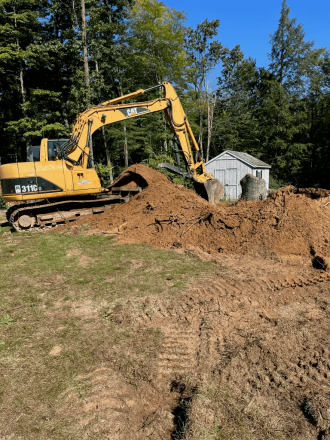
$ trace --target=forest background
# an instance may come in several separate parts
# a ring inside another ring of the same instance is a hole
[[[287,184],[330,188],[330,56],[327,48],[314,48],[314,41],[306,41],[303,25],[290,16],[290,7],[283,0],[277,29],[270,36],[271,48],[268,67],[257,67],[255,58],[245,57],[239,45],[231,49],[223,46],[217,38],[220,20],[205,20],[193,28],[186,26],[186,14],[155,0],[0,0],[0,149],[1,163],[25,161],[27,145],[40,145],[41,138],[68,138],[77,114],[88,107],[141,88],[146,89],[167,80],[174,84],[206,162],[226,149],[247,152],[272,165],[271,187],[276,188]],[[106,184],[130,164],[142,162],[154,167],[160,162],[175,162],[172,147],[172,133],[162,112],[107,126],[93,135],[93,148],[96,167]],[[150,100],[160,96],[160,89],[149,93],[139,100]]]

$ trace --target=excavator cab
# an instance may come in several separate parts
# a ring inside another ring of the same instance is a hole
[[[41,142],[40,146],[29,146],[27,152],[27,161],[9,164],[5,164],[0,167],[0,176],[4,200],[8,202],[22,202],[47,198],[47,199],[90,194],[96,194],[103,191],[99,179],[95,170],[88,167],[88,164],[85,170],[80,166],[73,166],[58,158],[58,152],[61,146],[69,141],[66,139],[49,139],[43,138]]]
[[[29,146],[27,149],[27,162],[51,161],[57,160],[58,155],[61,145],[69,141],[69,139],[43,139],[40,146]]]

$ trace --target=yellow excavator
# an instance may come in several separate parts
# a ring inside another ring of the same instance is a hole
[[[165,82],[160,85],[119,97],[89,108],[77,116],[70,139],[42,139],[40,147],[29,147],[27,162],[7,164],[0,166],[0,176],[3,198],[7,202],[16,202],[7,210],[7,219],[17,231],[24,231],[55,226],[73,221],[84,215],[97,214],[111,208],[114,203],[124,203],[149,185],[142,175],[130,173],[107,188],[102,187],[98,176],[91,164],[90,149],[90,142],[92,134],[101,127],[120,121],[164,110],[174,135],[174,147],[179,167],[169,164],[160,164],[160,166],[182,174],[193,179],[196,191],[211,203],[217,203],[223,193],[223,185],[210,174],[206,173],[204,160],[199,156],[199,148],[177,94],[170,83]],[[126,103],[122,102],[142,95],[157,87],[163,87],[164,97],[144,102]],[[180,151],[182,152],[186,165],[186,171],[180,167]],[[194,161],[190,140],[196,152],[197,162]]]

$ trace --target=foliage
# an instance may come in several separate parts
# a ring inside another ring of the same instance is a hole
[[[15,320],[8,315],[2,315],[4,316],[0,316],[0,325],[7,325],[15,321]]]
[[[5,202],[2,195],[0,195],[0,209],[5,210],[7,210],[9,207],[9,203]]]
[[[318,186],[329,187],[330,159],[330,55],[327,49],[314,48],[314,42],[306,40],[303,25],[290,16],[290,9],[286,0],[282,2],[278,25],[270,36],[269,66],[258,67],[254,59],[245,57],[239,44],[232,48],[225,48],[218,39],[220,20],[204,20],[194,28],[185,27],[186,13],[167,6],[159,0],[84,0],[85,7],[88,79],[87,84],[83,54],[81,2],[66,2],[62,0],[0,0],[0,121],[1,163],[26,160],[26,146],[39,144],[42,137],[68,137],[77,114],[90,106],[142,88],[146,89],[164,81],[171,81],[177,90],[200,148],[201,155],[207,160],[227,149],[245,151],[272,165],[273,186],[288,182],[298,186]],[[93,136],[94,157],[100,177],[106,185],[128,165],[141,162],[157,168],[157,160],[174,161],[171,149],[172,133],[164,113],[160,112],[116,123],[97,131]],[[162,98],[162,92],[160,87],[130,102]],[[163,171],[175,182],[189,182],[172,173]],[[220,74],[215,84],[212,80],[212,72],[217,67]]]
[[[95,169],[101,181],[102,186],[104,187],[109,185],[110,183],[110,172],[112,168],[107,165],[105,165],[101,163],[96,163],[95,165]]]
[[[272,175],[273,174],[270,174],[269,181],[269,189],[275,190],[279,190],[278,189],[289,185],[289,182],[286,182],[282,180],[274,178]]]
[[[272,166],[273,179],[281,184],[288,183],[301,186],[321,185],[326,186],[330,185],[324,174],[329,171],[329,163],[327,159],[328,143],[324,136],[325,132],[324,119],[329,117],[326,107],[330,92],[328,78],[329,72],[325,73],[327,64],[327,51],[313,48],[313,42],[306,42],[303,26],[289,16],[290,9],[283,0],[278,28],[271,38],[272,49],[269,56],[270,62],[269,68],[257,68],[255,60],[245,58],[239,46],[230,51],[225,51],[222,57],[223,67],[219,80],[218,103],[215,113],[216,122],[214,130],[214,138],[218,140],[221,150],[230,149],[245,151],[263,160]],[[322,123],[319,117],[320,103],[322,107]],[[212,156],[217,152],[212,150]]]
[[[197,25],[196,29],[188,28],[185,43],[185,47],[187,55],[187,69],[186,79],[188,84],[189,94],[191,98],[189,103],[190,108],[188,113],[196,123],[192,125],[196,134],[198,134],[198,142],[202,158],[204,155],[204,131],[207,130],[207,136],[206,161],[209,157],[209,146],[211,138],[210,123],[212,126],[213,112],[210,107],[210,99],[215,94],[207,80],[209,74],[216,66],[220,61],[222,53],[226,50],[219,41],[210,41],[217,36],[220,20],[211,20],[205,19],[201,24]]]
[[[139,0],[135,2],[130,14],[131,21],[130,22],[128,42],[132,52],[131,61],[131,68],[127,73],[133,77],[138,75],[140,82],[140,87],[147,87],[151,85],[161,84],[165,80],[173,82],[180,81],[182,74],[182,70],[185,66],[185,61],[184,40],[185,30],[183,26],[185,19],[185,14],[172,8],[166,7],[163,3],[156,0]]]

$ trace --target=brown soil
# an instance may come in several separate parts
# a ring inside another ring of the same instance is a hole
[[[330,191],[315,189],[297,189],[293,187],[285,187],[275,192],[265,201],[239,201],[234,204],[220,203],[216,206],[211,205],[193,191],[173,184],[162,174],[142,165],[134,165],[127,169],[124,177],[136,173],[142,174],[149,186],[125,205],[117,205],[112,210],[95,217],[85,217],[77,222],[77,225],[88,222],[91,230],[105,233],[119,235],[119,243],[149,243],[158,247],[184,247],[192,245],[211,254],[224,253],[245,254],[250,253],[276,258],[291,258],[295,255],[312,261],[316,255],[326,259],[330,254],[329,236],[330,228],[330,204],[326,204]]]
[[[112,313],[112,319],[123,327],[134,328],[136,332],[147,329],[161,331],[162,337],[153,371],[140,380],[141,371],[135,370],[136,387],[132,387],[111,362],[116,355],[109,353],[109,361],[104,368],[97,368],[85,376],[77,378],[77,386],[68,390],[62,397],[61,411],[85,426],[87,438],[129,439],[144,440],[208,440],[212,439],[263,440],[268,439],[325,440],[330,432],[330,354],[329,345],[330,303],[329,298],[330,274],[312,268],[300,261],[285,263],[257,257],[228,255],[216,256],[221,271],[202,282],[197,279],[192,282],[189,292],[184,292],[174,299],[150,295],[141,302],[139,310],[133,310],[129,299]],[[79,394],[82,386],[89,386],[89,395]],[[180,429],[184,415],[186,422],[184,433]],[[210,255],[200,251],[200,256],[207,259]]]
[[[160,329],[163,335],[157,363],[144,388],[144,394],[119,384],[120,378],[109,370],[91,373],[86,380],[98,380],[89,401],[82,401],[75,392],[66,398],[63,410],[86,416],[86,433],[101,426],[93,422],[94,418],[107,420],[107,438],[208,440],[213,439],[282,439],[311,440],[328,439],[330,432],[330,355],[329,346],[330,302],[329,297],[330,273],[326,271],[329,260],[330,192],[326,190],[283,188],[275,192],[265,201],[211,205],[192,191],[173,184],[157,172],[136,164],[132,169],[147,175],[148,187],[127,204],[115,206],[113,210],[98,216],[81,219],[77,225],[89,222],[92,233],[116,234],[120,243],[148,243],[158,247],[172,248],[179,252],[193,252],[205,259],[214,259],[217,263],[214,276],[201,282],[196,274],[189,291],[174,299],[149,296],[142,304],[142,310],[133,312],[129,301],[114,315],[116,322],[136,328]],[[113,399],[118,399],[124,420],[114,419]],[[180,415],[185,418],[185,431],[180,433]]]

